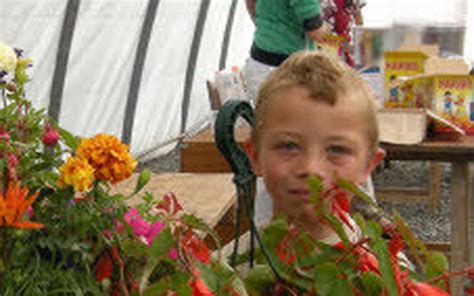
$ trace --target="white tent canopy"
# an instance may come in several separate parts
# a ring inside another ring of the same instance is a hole
[[[246,12],[244,1],[222,0],[216,1],[160,0],[0,0],[0,40],[25,51],[25,55],[32,58],[34,66],[30,73],[33,79],[28,88],[27,95],[36,107],[49,109],[49,113],[56,116],[60,125],[78,135],[89,136],[100,132],[109,133],[129,141],[133,155],[140,155],[179,135],[182,131],[183,112],[187,109],[186,130],[205,122],[209,115],[210,109],[205,81],[212,78],[220,66],[242,65],[249,49],[254,28]],[[229,19],[233,20],[227,47],[224,41]],[[143,66],[136,69],[141,60]]]
[[[203,125],[210,114],[210,109],[205,81],[214,77],[215,71],[222,67],[242,66],[248,54],[254,29],[242,0],[13,0],[0,0],[0,40],[25,51],[26,55],[35,61],[30,73],[34,79],[29,85],[27,95],[36,107],[45,108],[63,127],[80,136],[89,136],[101,132],[113,134],[129,143],[133,154],[139,156],[191,129]],[[369,0],[364,12],[366,25],[375,27],[401,23],[417,22],[422,24],[461,25],[473,17],[467,17],[467,0],[409,0]],[[152,157],[173,147],[168,146],[147,156]],[[466,49],[473,53],[470,44]],[[472,27],[468,35],[472,39]]]

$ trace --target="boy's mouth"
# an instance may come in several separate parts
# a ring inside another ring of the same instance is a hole
[[[309,190],[307,189],[290,189],[289,191],[290,195],[295,196],[296,196],[301,199],[307,201],[311,200],[310,199],[311,194]]]

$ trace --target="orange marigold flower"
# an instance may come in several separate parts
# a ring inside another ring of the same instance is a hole
[[[1,191],[0,194],[0,227],[9,226],[17,228],[28,229],[35,229],[44,227],[42,224],[34,222],[21,220],[28,208],[31,206],[38,196],[38,192],[28,197],[28,188],[24,187],[22,189],[18,183],[9,183],[5,196]]]
[[[70,185],[77,191],[84,192],[92,186],[94,179],[94,168],[86,161],[88,160],[78,157],[70,157],[59,169],[61,175],[58,181],[58,186],[62,187]]]
[[[76,151],[77,155],[86,159],[95,168],[95,177],[100,180],[110,181],[112,183],[116,183],[130,177],[138,162],[129,154],[129,148],[114,136],[105,134],[98,134],[92,138],[88,138],[82,139],[80,144]]]

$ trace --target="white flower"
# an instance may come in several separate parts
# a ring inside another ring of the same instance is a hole
[[[11,72],[15,70],[17,62],[17,57],[15,51],[9,46],[1,42],[0,43],[0,71],[2,71]]]

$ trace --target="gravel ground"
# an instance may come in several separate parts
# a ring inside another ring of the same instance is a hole
[[[421,203],[399,204],[396,205],[388,202],[382,202],[381,205],[387,213],[391,213],[393,209],[399,211],[411,228],[418,236],[422,241],[436,241],[445,242],[450,241],[451,231],[451,201],[450,196],[451,192],[450,185],[450,173],[451,167],[447,164],[441,164],[441,185],[440,208],[437,213],[432,213],[426,204]],[[375,173],[373,177],[375,187],[380,186],[388,186],[409,187],[413,186],[420,187],[427,187],[428,181],[428,174],[429,162],[390,161],[390,168],[385,168]]]
[[[431,213],[427,205],[423,204],[394,204],[386,202],[381,203],[382,208],[389,214],[394,209],[400,212],[415,233],[424,241],[449,241],[451,233],[451,221],[450,180],[450,166],[446,164],[442,164],[441,196],[440,209],[436,214]],[[377,171],[373,176],[375,187],[380,186],[393,186],[404,187],[415,186],[419,187],[428,185],[428,162],[391,161],[390,166]],[[139,170],[146,166],[155,173],[164,172],[178,172],[180,168],[180,156],[179,149],[176,148],[167,154],[146,162],[139,165]]]

